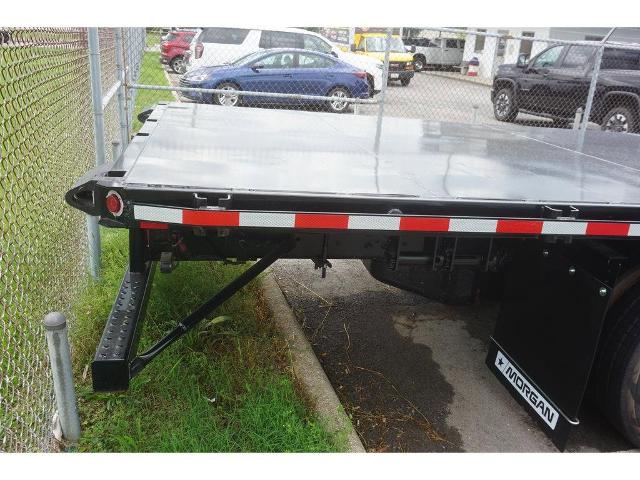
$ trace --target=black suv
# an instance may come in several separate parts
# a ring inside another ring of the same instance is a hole
[[[574,120],[578,108],[585,109],[597,47],[590,45],[554,45],[541,52],[529,61],[521,56],[516,64],[506,64],[499,66],[493,81],[491,96],[495,118],[500,121],[513,121],[519,112],[551,118],[556,126],[564,127]],[[640,49],[605,48],[589,120],[600,124],[603,130],[626,132],[638,132],[640,128]]]

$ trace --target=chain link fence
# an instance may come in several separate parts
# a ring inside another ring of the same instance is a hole
[[[365,28],[354,27],[257,29],[219,27],[187,28],[106,28],[102,29],[0,28],[0,194],[3,208],[0,219],[0,445],[2,451],[39,451],[49,449],[53,400],[41,319],[48,310],[67,311],[86,282],[87,272],[98,273],[99,235],[95,219],[87,219],[63,203],[64,194],[75,180],[95,164],[112,161],[140,126],[145,111],[159,102],[195,102],[229,108],[295,109],[310,115],[351,115],[479,124],[502,128],[546,128],[605,129],[620,133],[637,132],[640,125],[640,29],[601,29]]]
[[[437,121],[485,124],[502,127],[600,128],[622,132],[636,132],[640,126],[638,103],[640,88],[640,30],[632,28],[617,29],[610,35],[609,28],[531,28],[361,28],[357,27],[257,29],[218,27],[198,28],[149,29],[145,41],[145,61],[134,90],[144,91],[148,100],[190,102],[239,107],[277,108],[423,119]]]
[[[86,58],[86,32],[80,29],[24,29],[0,28],[0,201],[2,205],[0,226],[0,450],[17,451],[47,450],[53,410],[53,397],[41,319],[54,305],[66,310],[83,284],[86,258],[86,240],[83,217],[64,205],[63,198],[71,180],[91,167],[92,145],[85,140],[91,137],[91,103],[89,92],[89,73]]]
[[[51,447],[52,420],[55,409],[42,318],[48,311],[57,310],[69,313],[74,300],[87,283],[88,247],[86,222],[81,214],[64,203],[64,195],[75,180],[96,164],[87,28],[0,28],[0,200],[2,205],[0,223],[0,451],[48,451]],[[117,104],[108,95],[116,81],[113,29],[99,29],[105,127],[103,143],[107,144],[120,138]],[[106,160],[110,161],[111,149],[106,150]]]

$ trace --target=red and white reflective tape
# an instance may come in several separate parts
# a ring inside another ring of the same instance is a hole
[[[148,229],[166,229],[168,224],[174,224],[211,227],[252,227],[297,229],[390,231],[441,232],[464,233],[591,236],[632,237],[640,236],[640,224],[624,222],[580,221],[570,220],[547,220],[468,218],[404,215],[378,215],[323,213],[298,213],[184,209],[138,205],[134,205],[134,218],[140,221],[140,227]]]

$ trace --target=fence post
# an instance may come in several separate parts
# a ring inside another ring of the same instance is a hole
[[[130,136],[128,108],[126,97],[126,82],[124,66],[124,60],[123,41],[122,28],[119,27],[114,29],[115,41],[115,55],[116,73],[117,79],[120,83],[117,95],[119,117],[120,129],[120,142],[123,149],[127,146]]]
[[[52,312],[44,316],[43,321],[45,329],[55,393],[58,416],[63,436],[66,440],[74,443],[79,440],[81,431],[73,382],[71,360],[66,319],[62,313]]]
[[[105,164],[105,144],[104,115],[102,103],[102,90],[98,28],[88,28],[89,66],[90,74],[94,124],[95,160],[97,166]],[[100,242],[100,235],[97,217],[89,216],[87,220],[89,247],[90,273],[95,279],[99,278],[100,272],[100,255],[101,251]]]
[[[384,113],[384,108],[389,72],[390,45],[392,37],[392,27],[387,28],[386,37],[386,42],[382,78],[382,86],[381,91],[379,94],[379,105],[376,129],[375,144],[374,149],[376,153],[378,152],[382,125],[382,120]]]
[[[604,50],[604,40],[599,47],[596,54],[592,76],[585,108],[583,113],[581,125],[581,130],[586,130],[588,124],[595,95],[600,68]]]

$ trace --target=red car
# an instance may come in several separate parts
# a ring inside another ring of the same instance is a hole
[[[173,71],[180,74],[184,73],[185,69],[184,60],[184,55],[185,51],[188,51],[190,43],[195,33],[194,31],[182,30],[172,30],[163,37],[161,44],[161,54],[160,61],[164,64],[168,64]]]

